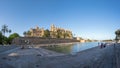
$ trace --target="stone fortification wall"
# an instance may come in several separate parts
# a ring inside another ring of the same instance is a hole
[[[63,43],[76,42],[80,42],[78,40],[72,39],[60,39],[52,38],[48,38],[34,37],[18,37],[20,38],[15,38],[12,42],[12,44],[19,45],[33,44],[45,44],[58,43]]]

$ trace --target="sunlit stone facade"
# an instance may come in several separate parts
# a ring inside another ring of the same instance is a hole
[[[31,34],[29,35],[32,37],[43,37],[44,33],[44,28],[41,28],[37,27],[35,28],[31,28],[30,31]]]
[[[72,39],[73,37],[72,31],[61,28],[57,27],[53,24],[52,24],[49,31],[50,31],[50,37],[53,38],[65,38]],[[28,34],[24,36],[33,37],[43,37],[44,35],[44,30],[45,32],[44,28],[43,28],[35,27],[37,28],[32,28],[30,29]]]
[[[72,39],[73,37],[72,31],[61,28],[57,27],[53,24],[52,24],[50,28],[50,34],[52,38],[57,38],[58,33],[60,33],[60,38],[67,38]]]

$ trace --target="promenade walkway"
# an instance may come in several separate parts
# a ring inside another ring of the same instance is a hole
[[[96,47],[86,50],[85,50],[73,55],[67,55],[51,56],[40,56],[35,54],[22,55],[16,56],[8,56],[8,54],[0,56],[0,65],[2,65],[1,67],[0,68],[8,66],[10,68],[120,68],[120,50],[119,52],[120,48],[119,44],[118,43],[116,46],[112,45],[106,46],[106,47],[101,49],[100,47]],[[39,53],[40,54],[39,50],[37,50],[38,52],[37,54]],[[2,58],[5,57],[7,58]],[[3,65],[1,64],[5,64]]]

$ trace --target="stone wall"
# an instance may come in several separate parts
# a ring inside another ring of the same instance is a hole
[[[20,38],[15,38],[12,42],[12,44],[19,45],[33,44],[45,44],[58,43],[63,43],[76,42],[80,42],[78,40],[72,39],[60,39],[52,38],[48,38],[34,37],[18,37]]]

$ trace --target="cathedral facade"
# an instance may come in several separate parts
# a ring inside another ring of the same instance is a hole
[[[50,26],[49,34],[50,32],[50,38],[63,38],[72,39],[73,37],[72,31],[61,28],[57,27],[53,24]],[[35,27],[37,28],[32,28],[25,34],[24,35],[28,37],[44,37],[45,33],[45,32],[44,28],[43,28]]]
[[[34,37],[43,37],[44,33],[44,28],[41,28],[37,27],[35,28],[31,29],[33,28],[30,29],[31,35],[29,36]]]
[[[51,38],[65,38],[72,39],[73,37],[72,31],[61,28],[57,27],[53,24],[52,24],[50,28],[50,34]]]

